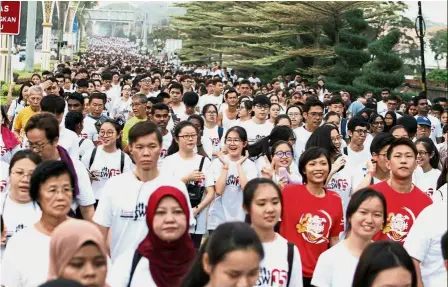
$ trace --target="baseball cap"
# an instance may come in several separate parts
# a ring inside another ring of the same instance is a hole
[[[431,127],[431,121],[426,117],[418,117],[417,120],[417,125],[425,125]]]

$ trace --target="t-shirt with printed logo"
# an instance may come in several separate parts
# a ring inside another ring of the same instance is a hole
[[[392,189],[386,180],[377,184],[371,185],[370,188],[382,193],[386,199],[387,207],[387,220],[382,231],[380,231],[374,236],[373,240],[391,240],[399,243],[404,244],[406,238],[416,219],[422,210],[433,202],[429,196],[427,195],[416,186],[408,193],[400,193]]]
[[[288,185],[282,190],[283,200],[283,210],[282,219],[280,227],[280,233],[283,237],[297,246],[301,255],[304,277],[311,278],[318,259],[321,254],[328,249],[330,238],[338,236],[344,229],[344,221],[341,198],[336,192],[329,190],[325,190],[325,195],[321,198],[314,196],[307,190],[306,185]]]

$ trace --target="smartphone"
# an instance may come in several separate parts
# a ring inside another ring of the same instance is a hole
[[[280,167],[279,170],[279,179],[285,178],[285,180],[286,178],[288,182],[290,181],[289,176],[289,174],[286,168],[284,167]]]

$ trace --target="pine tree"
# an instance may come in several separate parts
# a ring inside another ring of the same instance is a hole
[[[347,25],[339,31],[339,43],[334,47],[337,55],[337,61],[330,74],[330,77],[328,77],[326,85],[333,90],[339,90],[344,89],[353,94],[359,94],[358,90],[352,86],[353,80],[361,75],[361,67],[370,60],[370,53],[366,50],[368,45],[368,38],[363,34],[369,24],[365,21],[362,9],[355,9],[344,13],[343,23]]]
[[[362,92],[370,91],[379,92],[381,88],[387,87],[393,89],[401,85],[404,80],[403,61],[393,49],[395,45],[399,42],[402,33],[398,30],[391,30],[387,35],[383,36],[368,46],[368,50],[374,57],[373,61],[364,65],[362,75],[356,78],[353,82],[354,86]]]

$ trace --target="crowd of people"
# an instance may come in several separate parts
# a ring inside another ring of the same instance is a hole
[[[136,53],[134,44],[125,39],[93,37],[79,61],[60,63],[52,70],[33,75],[30,82],[22,83],[18,97],[12,98],[13,84],[1,112],[1,287],[71,286],[246,287],[256,286],[375,287],[380,286],[447,287],[448,98],[429,99],[424,91],[407,101],[402,93],[383,88],[380,95],[370,92],[353,96],[344,90],[328,90],[323,77],[310,82],[299,75],[281,75],[264,84],[254,72],[245,78],[232,69],[218,66],[182,65],[178,67]]]

